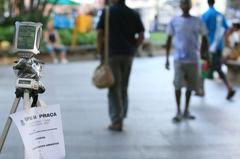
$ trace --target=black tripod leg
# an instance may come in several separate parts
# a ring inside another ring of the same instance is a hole
[[[1,152],[3,147],[7,136],[12,122],[12,120],[9,116],[6,122],[3,130],[2,135],[0,139],[0,154]],[[15,100],[12,106],[10,113],[11,114],[15,113],[16,111],[21,98],[15,98]]]
[[[33,101],[31,107],[37,107],[38,97],[38,95],[36,95],[33,97]]]

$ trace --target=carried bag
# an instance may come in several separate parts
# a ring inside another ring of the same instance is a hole
[[[94,74],[92,79],[93,83],[96,87],[101,89],[104,88],[108,88],[112,86],[114,82],[114,78],[110,67],[109,64],[109,57],[108,59],[109,51],[109,38],[108,40],[109,34],[109,8],[110,7],[106,6],[105,19],[105,45],[104,47],[105,49],[103,63],[95,69]]]
[[[211,53],[208,53],[208,55],[206,59],[202,59],[201,62],[202,78],[207,79],[211,79],[215,78],[213,76],[214,69],[213,71],[213,60],[212,62],[213,58],[213,53],[209,52]]]
[[[99,66],[96,69],[94,73],[93,80],[94,85],[98,88],[108,88],[113,85],[114,81],[113,75],[111,70],[108,64],[103,64]]]
[[[210,66],[208,61],[207,60],[203,60],[201,61],[202,73],[202,78],[205,79],[209,77],[210,70]]]

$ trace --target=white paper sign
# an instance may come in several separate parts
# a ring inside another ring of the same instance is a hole
[[[14,114],[10,115],[17,127],[19,131],[23,141],[25,149],[25,159],[63,159],[65,156],[65,147],[63,134],[62,123],[61,113],[59,105],[51,105],[53,106],[31,108],[30,110],[26,111],[21,111]]]

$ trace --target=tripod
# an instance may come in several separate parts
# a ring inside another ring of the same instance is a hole
[[[19,104],[20,100],[23,99],[24,108],[26,111],[30,109],[31,107],[44,106],[45,104],[41,101],[38,98],[38,93],[43,93],[41,92],[46,90],[44,89],[45,90],[40,89],[36,90],[27,88],[17,88],[15,93],[16,95],[16,97],[12,105],[12,107],[10,111],[10,114],[12,114],[16,112]],[[0,139],[0,154],[1,152],[7,137],[10,127],[12,123],[12,120],[9,116],[6,122],[3,130],[2,135]],[[32,102],[31,100],[32,97]]]

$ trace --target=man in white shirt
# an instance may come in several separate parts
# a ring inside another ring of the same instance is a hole
[[[168,37],[166,51],[167,51],[166,68],[169,69],[169,57],[171,46],[172,41],[172,37],[174,37],[175,52],[174,53],[174,67],[175,71],[174,80],[175,93],[177,105],[177,113],[173,120],[175,122],[180,122],[182,118],[191,119],[195,119],[195,117],[190,114],[189,108],[189,104],[191,96],[191,91],[197,91],[198,87],[199,73],[199,67],[200,55],[199,53],[200,49],[199,35],[203,36],[202,37],[201,53],[206,52],[207,50],[207,31],[206,27],[203,22],[199,18],[191,16],[189,12],[191,8],[191,0],[180,0],[180,6],[183,12],[182,16],[179,16],[172,19],[168,27],[167,34],[168,32]],[[186,86],[186,101],[184,113],[182,114],[180,105],[181,101],[181,89]]]

